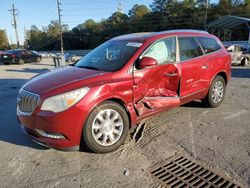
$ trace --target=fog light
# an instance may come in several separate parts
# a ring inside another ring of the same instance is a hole
[[[56,139],[65,139],[65,138],[62,134],[54,133],[49,133],[42,130],[36,129],[37,133],[44,137]]]

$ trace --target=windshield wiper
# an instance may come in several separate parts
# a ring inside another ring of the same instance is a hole
[[[78,66],[76,67],[89,69],[96,70],[101,70],[99,68],[90,66]]]

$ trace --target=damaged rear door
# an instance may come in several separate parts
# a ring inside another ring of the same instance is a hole
[[[171,108],[180,104],[180,100],[178,92],[180,76],[180,69],[178,64],[176,64],[176,50],[177,52],[176,43],[176,37],[169,37],[157,41],[148,47],[139,58],[134,70],[133,75],[133,98],[134,106],[138,114],[139,115],[143,115],[159,109]],[[145,57],[153,58],[157,63],[157,65],[150,67],[141,68],[140,65]]]

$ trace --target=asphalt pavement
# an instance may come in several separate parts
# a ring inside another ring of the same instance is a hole
[[[199,101],[192,102],[178,108],[173,109],[146,120],[140,130],[135,133],[137,135],[129,135],[124,145],[116,151],[108,154],[96,154],[85,152],[63,152],[52,149],[48,149],[38,145],[21,132],[20,127],[16,118],[16,99],[19,88],[31,77],[50,69],[54,68],[52,60],[47,59],[39,63],[29,63],[22,65],[4,65],[0,63],[0,183],[0,187],[122,187],[159,187],[159,183],[152,178],[148,169],[157,163],[165,160],[177,154],[183,154],[206,165],[211,169],[225,176],[229,179],[237,182],[244,187],[250,187],[250,68],[233,67],[232,74],[232,80],[228,83],[225,99],[220,107],[212,109],[205,106]]]

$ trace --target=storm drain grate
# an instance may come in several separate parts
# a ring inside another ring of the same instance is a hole
[[[150,172],[153,176],[155,178],[161,183],[166,186],[175,188],[188,187],[203,188],[208,187],[231,188],[239,188],[241,187],[237,185],[207,169],[198,164],[194,161],[188,159],[182,156],[178,155],[173,157],[166,161],[162,166],[158,166],[151,168]]]

